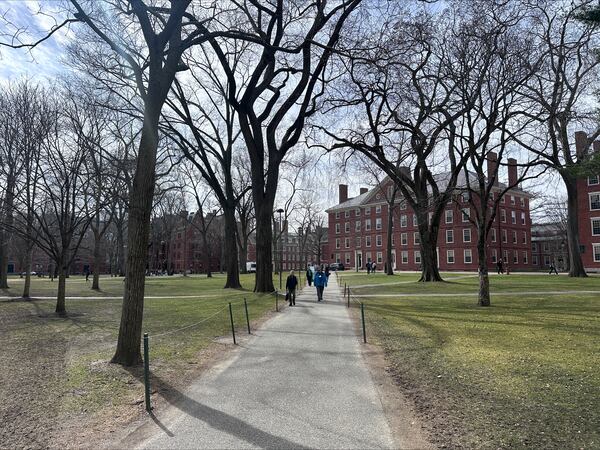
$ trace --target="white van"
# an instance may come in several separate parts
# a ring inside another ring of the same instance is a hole
[[[246,271],[249,273],[255,273],[256,271],[256,262],[247,262],[246,265]]]

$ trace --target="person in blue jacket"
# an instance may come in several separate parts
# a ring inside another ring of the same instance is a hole
[[[314,277],[313,281],[317,291],[317,297],[319,302],[323,301],[323,295],[324,289],[327,285],[327,277],[323,271],[321,267],[319,267]]]

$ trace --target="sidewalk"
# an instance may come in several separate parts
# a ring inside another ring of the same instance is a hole
[[[330,276],[329,286],[325,291],[325,303],[317,303],[314,288],[306,288],[298,297],[295,305],[266,323],[233,359],[205,375],[192,385],[178,409],[160,418],[144,439],[128,442],[140,448],[367,448],[396,448],[377,390],[361,353],[359,338],[342,301],[335,276]]]

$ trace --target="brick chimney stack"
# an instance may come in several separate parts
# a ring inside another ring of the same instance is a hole
[[[587,139],[587,135],[585,132],[581,131],[577,131],[576,133],[575,131],[575,142],[577,160],[583,157],[586,152]]]
[[[364,194],[368,192],[368,188],[361,187],[360,190],[360,195]]]
[[[513,158],[509,158],[508,161],[508,182],[510,187],[517,187],[518,174],[517,173],[517,160]]]
[[[348,185],[344,184],[339,184],[339,204],[346,202],[348,199]]]
[[[497,158],[497,154],[494,152],[489,152],[487,156],[487,172],[488,180],[495,176],[493,186],[497,186],[499,182],[498,180],[497,165],[498,163]]]

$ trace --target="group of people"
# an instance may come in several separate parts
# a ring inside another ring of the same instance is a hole
[[[377,266],[375,262],[368,261],[366,264],[367,274],[374,273],[376,273],[376,270]]]
[[[320,302],[324,301],[323,296],[324,290],[327,286],[328,280],[330,274],[329,267],[317,266],[311,264],[307,268],[306,275],[307,283],[309,287],[313,285],[315,286],[317,294],[317,301]],[[286,280],[286,299],[289,303],[289,306],[295,306],[296,296],[296,290],[299,283],[294,271],[292,269]]]

